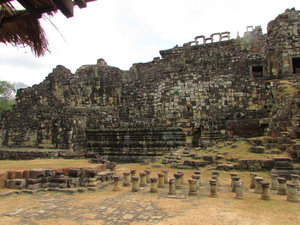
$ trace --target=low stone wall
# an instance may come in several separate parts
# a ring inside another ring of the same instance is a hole
[[[234,169],[239,170],[257,171],[270,170],[273,168],[275,163],[274,160],[266,160],[248,159],[240,159],[237,164],[234,164]]]

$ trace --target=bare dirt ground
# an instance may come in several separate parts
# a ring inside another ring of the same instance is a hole
[[[140,188],[140,191],[136,193],[131,192],[131,187],[122,187],[120,184],[120,191],[116,192],[112,191],[112,184],[106,186],[94,192],[88,191],[83,193],[67,194],[55,192],[40,192],[33,194],[16,194],[4,197],[0,197],[0,224],[45,224],[50,225],[67,224],[174,224],[247,224],[300,224],[300,203],[294,203],[286,201],[286,196],[277,195],[275,191],[271,191],[271,201],[260,200],[260,195],[255,193],[249,189],[249,172],[237,172],[245,183],[244,199],[240,200],[234,198],[235,194],[230,191],[230,177],[229,172],[220,172],[221,183],[217,198],[213,198],[209,197],[209,190],[208,181],[211,175],[211,170],[208,168],[201,170],[203,175],[201,177],[203,185],[198,191],[197,196],[187,196],[188,188],[187,180],[193,174],[194,170],[183,170],[185,177],[185,188],[177,191],[176,197],[171,197],[167,194],[168,188],[159,189],[159,192],[154,194],[149,192],[150,187]],[[117,166],[117,175],[134,168],[137,172],[145,170],[148,166],[142,166],[135,164],[125,164]],[[152,168],[152,176],[157,176],[157,173],[166,168]],[[259,173],[265,180],[269,180],[269,173]],[[179,170],[169,169],[169,177]]]

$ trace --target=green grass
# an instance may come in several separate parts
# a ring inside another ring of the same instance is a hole
[[[280,80],[279,87],[279,92],[278,90],[277,94],[279,98],[284,98],[293,97],[294,94],[298,92],[298,91],[297,87],[292,84],[288,81],[286,80],[282,80],[281,82]]]
[[[262,160],[266,159],[270,159],[275,156],[279,156],[280,155],[268,154],[263,154],[253,153],[249,151],[249,149],[251,146],[248,142],[244,141],[239,141],[241,142],[237,142],[232,145],[228,145],[221,148],[217,148],[215,145],[215,149],[221,154],[225,154],[223,153],[228,152],[228,154],[223,156],[226,159],[234,158],[245,159],[260,159]],[[237,147],[232,147],[235,146]]]
[[[34,160],[2,160],[0,166],[0,172],[4,172],[10,170],[25,170],[43,168],[54,168],[75,167],[84,167],[95,166],[98,164],[90,164],[87,159],[36,159]]]

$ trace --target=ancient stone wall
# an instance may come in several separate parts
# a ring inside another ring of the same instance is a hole
[[[200,35],[192,42],[168,50],[160,51],[161,58],[156,58],[151,62],[134,64],[128,72],[107,65],[101,58],[96,65],[81,66],[74,75],[63,66],[57,66],[41,84],[17,92],[17,103],[12,112],[5,112],[1,118],[1,143],[6,146],[26,146],[30,147],[72,149],[79,151],[90,149],[95,150],[92,146],[101,146],[101,137],[98,144],[94,137],[103,130],[109,130],[114,138],[107,138],[112,141],[117,137],[122,140],[126,139],[120,131],[128,129],[137,130],[131,134],[140,132],[139,128],[154,128],[161,133],[170,128],[180,129],[179,133],[184,131],[185,139],[180,142],[169,140],[167,147],[186,144],[201,146],[210,145],[221,139],[226,139],[236,136],[249,137],[269,134],[282,135],[277,123],[283,115],[289,115],[286,120],[288,124],[287,135],[291,135],[295,138],[299,136],[298,116],[299,112],[299,98],[297,93],[298,83],[297,76],[300,72],[300,19],[299,12],[291,8],[269,23],[267,34],[263,34],[260,26],[247,30],[242,38],[230,39],[230,32],[220,33],[221,41],[215,42],[210,38],[204,38],[205,43],[199,44]],[[290,94],[277,99],[283,84],[273,78],[290,79],[287,84],[294,87],[291,92],[290,86],[284,88]],[[141,132],[142,139],[149,140],[147,132]],[[151,152],[151,139],[145,146]],[[113,150],[115,154],[122,154],[121,148]],[[131,138],[132,146],[135,142],[135,138]],[[97,148],[101,152],[105,148]],[[95,134],[90,133],[93,129]]]
[[[108,159],[112,161],[135,162],[143,161],[145,158],[150,159],[155,159],[156,156],[160,156],[167,153],[172,149],[184,144],[185,142],[185,136],[182,129],[169,127],[159,128],[160,127],[144,128],[137,127],[133,128],[104,129],[92,129],[86,130],[87,144],[87,150],[97,152],[101,155],[106,155]]]
[[[293,64],[293,58],[299,58],[300,52],[300,26],[299,19],[300,21],[299,11],[292,9],[291,10],[287,9],[285,13],[281,14],[274,20],[269,23],[268,26],[266,53],[266,56],[268,60],[268,74],[279,77],[285,76],[288,74],[294,74],[300,72],[300,66],[295,67]]]

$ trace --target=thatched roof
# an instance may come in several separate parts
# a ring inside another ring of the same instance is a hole
[[[48,46],[48,42],[44,31],[40,24],[39,20],[45,14],[52,16],[59,10],[68,18],[73,16],[73,8],[75,4],[80,8],[86,7],[86,2],[94,1],[96,0],[16,0],[18,1],[10,0],[0,0],[0,42],[5,43],[9,43],[15,46],[20,45],[26,46],[30,46],[35,55],[40,56],[44,55],[49,50]],[[18,2],[24,9],[17,9],[14,5]]]

